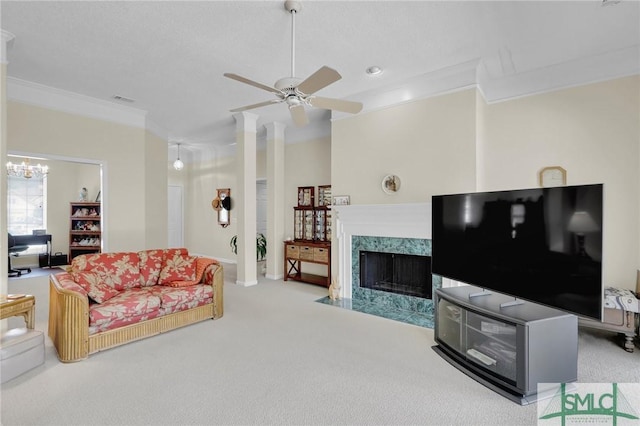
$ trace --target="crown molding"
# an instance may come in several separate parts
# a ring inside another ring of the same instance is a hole
[[[484,58],[437,70],[417,76],[400,83],[348,96],[350,100],[362,102],[365,107],[360,114],[383,109],[414,101],[473,88],[478,89],[488,104],[495,103],[587,84],[640,74],[640,45],[633,45],[613,51],[571,60],[545,67],[516,73],[513,67],[500,76],[491,76],[489,70],[493,64],[493,58]],[[354,115],[333,111],[331,121],[352,117]]]
[[[478,86],[488,104],[495,103],[549,92],[633,75],[640,74],[640,45],[635,45],[604,53],[571,60],[545,67],[524,72],[512,74],[492,79],[488,74],[486,67],[480,66],[478,70]]]
[[[11,77],[7,77],[7,96],[9,100],[82,116],[103,120],[138,128],[146,129],[146,111],[121,105],[80,94],[39,84]]]

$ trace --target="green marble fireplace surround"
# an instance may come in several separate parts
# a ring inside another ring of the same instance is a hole
[[[319,299],[318,302],[379,316],[420,326],[432,328],[434,321],[434,307],[432,299],[399,294],[367,288],[360,288],[360,251],[431,256],[431,204],[427,202],[391,204],[332,206],[336,223],[334,229],[333,249],[339,266],[333,270],[334,278],[340,285],[340,300],[332,301],[328,298]],[[431,294],[435,294],[435,288],[443,287],[441,276],[432,275]]]
[[[352,236],[351,243],[352,280],[351,278],[352,303],[368,305],[369,312],[381,316],[390,317],[426,327],[433,327],[433,300],[429,299],[381,291],[360,287],[360,251],[371,251],[385,253],[407,254],[427,256],[431,256],[431,240],[427,239],[369,236]],[[442,285],[441,277],[432,274],[432,293]]]

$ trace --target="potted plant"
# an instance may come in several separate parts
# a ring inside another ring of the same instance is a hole
[[[267,251],[267,244],[266,237],[262,233],[258,233],[256,237],[256,257],[257,261],[261,261],[265,260]],[[237,235],[234,235],[230,241],[230,246],[234,254],[237,254]]]

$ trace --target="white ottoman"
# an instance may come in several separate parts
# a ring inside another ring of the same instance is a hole
[[[0,383],[4,383],[44,363],[44,337],[43,332],[36,330],[24,328],[18,328],[9,330],[3,334],[0,340]]]

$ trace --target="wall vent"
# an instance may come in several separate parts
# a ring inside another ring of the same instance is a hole
[[[118,95],[113,95],[112,98],[118,101],[130,103],[134,103],[135,101],[133,99]]]

